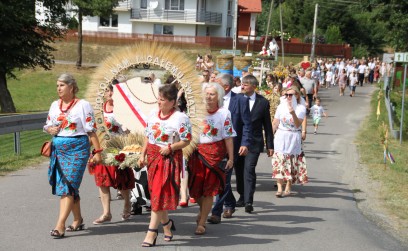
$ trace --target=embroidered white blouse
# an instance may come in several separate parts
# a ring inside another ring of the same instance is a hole
[[[236,133],[232,125],[231,115],[229,110],[224,108],[220,108],[216,113],[209,115],[205,117],[203,130],[200,134],[199,143],[210,143],[220,141],[226,138],[235,137]]]
[[[145,131],[145,134],[148,138],[148,142],[155,145],[164,146],[180,140],[185,141],[190,141],[192,138],[192,130],[191,126],[190,121],[187,115],[181,112],[176,111],[166,120],[161,120],[158,116],[158,110],[155,110],[150,113]]]
[[[78,100],[76,104],[66,113],[61,111],[59,107],[59,101],[57,100],[52,103],[47,117],[46,124],[43,128],[45,132],[47,128],[51,126],[60,126],[60,130],[57,136],[70,137],[74,136],[87,135],[88,132],[96,132],[96,127],[93,108],[88,101],[82,100]]]

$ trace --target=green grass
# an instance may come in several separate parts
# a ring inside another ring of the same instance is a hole
[[[94,64],[100,62],[117,51],[128,45],[120,45],[90,44],[85,42],[83,45],[83,63],[89,63]],[[58,50],[54,54],[56,60],[72,61],[76,61],[77,57],[76,51],[77,45],[75,42],[58,42],[52,45]],[[230,48],[183,48],[182,50],[190,60],[191,59],[194,63],[199,53],[200,55],[211,54],[213,57],[213,61],[216,62],[216,58],[220,53],[221,49],[232,49]],[[295,55],[286,55],[284,61],[285,59],[285,65],[287,65],[291,62],[295,64],[300,63],[303,59],[302,55],[297,56]],[[279,61],[273,64],[282,63],[282,58],[279,54],[278,60]],[[259,52],[253,52],[253,57],[254,59]],[[242,51],[242,55],[246,52]]]
[[[42,145],[44,141],[50,139],[50,136],[42,132],[42,130],[35,130],[31,131],[25,131],[20,133],[21,151],[22,154],[18,156],[14,152],[14,134],[0,135],[0,142],[3,142],[0,145],[0,176],[1,176],[9,172],[18,170],[23,168],[27,166],[35,165],[42,162],[47,160],[47,158],[40,156],[39,152]]]
[[[25,70],[14,72],[18,79],[8,79],[8,88],[13,98],[14,103],[18,112],[28,112],[47,111],[51,103],[58,98],[56,87],[56,80],[61,73],[68,72],[74,75],[78,83],[80,91],[78,94],[79,98],[83,97],[91,74],[93,73],[94,69],[85,67],[78,70],[74,65],[57,65],[50,71],[41,70],[43,69]]]
[[[371,101],[371,112],[364,122],[362,128],[357,137],[357,142],[361,161],[368,167],[371,177],[376,180],[380,181],[381,185],[381,196],[387,209],[394,215],[403,220],[408,220],[408,197],[408,154],[406,154],[408,147],[408,142],[406,138],[400,146],[399,140],[394,140],[390,134],[389,138],[389,149],[396,161],[395,165],[388,162],[384,166],[383,157],[383,146],[381,142],[379,127],[384,123],[388,125],[387,111],[384,104],[383,100],[381,100],[381,114],[378,120],[376,114],[377,106],[378,102],[377,97],[378,91],[376,91]]]

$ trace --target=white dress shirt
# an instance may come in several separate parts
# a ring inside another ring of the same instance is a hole
[[[223,97],[224,99],[223,108],[227,109],[228,110],[231,97],[231,91],[229,91],[228,94],[227,94]]]
[[[250,96],[245,96],[249,98],[249,105],[250,111],[251,111],[255,102],[256,97],[256,93],[255,92]]]

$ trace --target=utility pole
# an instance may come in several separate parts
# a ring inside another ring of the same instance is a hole
[[[233,20],[234,24],[233,41],[233,50],[234,56],[236,55],[236,51],[237,35],[237,30],[238,8],[238,0],[235,0],[234,7],[234,11]]]
[[[284,65],[284,41],[283,30],[282,13],[282,9],[281,4],[282,6],[282,0],[279,5],[280,17],[280,21],[281,35],[281,39],[282,55],[282,65]]]
[[[271,1],[271,2],[269,14],[268,18],[267,29],[264,42],[264,46],[266,47],[267,40],[269,32],[270,24],[271,17],[273,8],[274,0]]]
[[[316,29],[317,23],[318,9],[319,5],[317,3],[315,6],[315,14],[314,19],[313,32],[312,43],[311,54],[310,61],[312,62],[314,61],[315,53],[316,36]]]

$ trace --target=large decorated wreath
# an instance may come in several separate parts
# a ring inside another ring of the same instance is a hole
[[[106,143],[105,149],[102,153],[103,165],[116,166],[120,169],[131,168],[143,168],[138,165],[138,162],[142,154],[142,146],[144,138],[143,134],[131,134],[133,133],[119,136],[115,136],[110,140]]]

